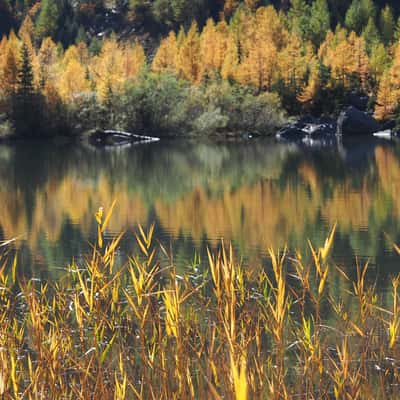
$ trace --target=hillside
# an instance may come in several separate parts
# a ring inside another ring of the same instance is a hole
[[[239,7],[244,5],[254,9],[258,7],[272,4],[277,10],[282,10],[286,12],[290,9],[303,10],[312,4],[313,0],[160,0],[8,0],[0,0],[0,35],[7,33],[12,29],[17,31],[28,14],[33,21],[36,35],[38,41],[47,36],[51,36],[54,41],[63,43],[65,47],[78,40],[85,40],[90,42],[93,38],[100,37],[113,31],[123,37],[128,37],[135,34],[148,35],[152,38],[156,39],[167,34],[170,29],[177,31],[182,25],[188,28],[194,19],[200,28],[205,24],[206,20],[211,17],[216,21],[223,17],[229,19]],[[346,15],[353,13],[359,16],[357,23],[362,25],[371,16],[379,26],[381,11],[386,5],[390,6],[396,20],[400,10],[400,3],[396,0],[328,0],[330,26],[333,30],[338,23],[346,26],[351,17]]]

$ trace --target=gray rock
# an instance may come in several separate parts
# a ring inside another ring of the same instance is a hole
[[[380,130],[382,126],[373,117],[366,113],[361,111],[351,105],[350,107],[340,113],[337,123],[337,134],[345,136],[358,135],[370,135]]]

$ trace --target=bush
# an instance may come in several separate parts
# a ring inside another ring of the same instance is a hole
[[[202,86],[192,86],[188,83],[171,74],[157,74],[145,72],[137,80],[127,85],[121,95],[112,95],[107,101],[107,106],[103,106],[102,114],[105,118],[99,118],[98,121],[103,121],[103,125],[117,129],[125,130],[135,133],[143,133],[155,136],[212,135],[230,132],[240,133],[245,132],[250,132],[258,134],[271,134],[276,128],[284,123],[284,115],[278,95],[271,93],[266,93],[256,96],[248,89],[244,89],[225,82],[216,82]]]

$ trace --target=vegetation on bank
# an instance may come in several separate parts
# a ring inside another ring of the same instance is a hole
[[[379,120],[397,118],[400,97],[398,67],[400,62],[399,25],[395,23],[397,10],[387,5],[383,7],[371,0],[354,0],[346,5],[323,0],[292,0],[289,5],[277,2],[275,6],[256,1],[227,1],[218,3],[213,10],[205,8],[208,20],[199,16],[194,5],[191,10],[197,15],[184,14],[178,18],[178,11],[186,10],[185,2],[170,4],[172,14],[178,19],[174,22],[166,15],[159,16],[165,25],[173,28],[168,35],[164,35],[158,46],[148,46],[144,33],[126,35],[116,26],[117,35],[105,32],[88,38],[89,22],[83,23],[81,33],[73,40],[62,40],[58,37],[60,6],[57,2],[31,2],[19,13],[25,16],[19,27],[17,36],[12,29],[4,35],[0,43],[0,110],[3,119],[22,136],[80,132],[86,128],[107,127],[172,134],[244,132],[269,133],[282,122],[282,106],[289,114],[312,113],[318,115],[336,113],[348,100],[349,96],[366,96],[370,99],[368,107]],[[156,1],[145,18],[146,3],[139,1],[109,3],[88,1],[70,5],[72,11],[94,16],[107,6],[111,15],[130,15],[134,22],[143,17],[149,28],[156,26],[147,19],[155,12]],[[16,5],[13,1],[8,7],[12,11]]]
[[[72,262],[62,280],[54,282],[26,280],[15,272],[17,263],[2,257],[0,308],[0,393],[3,398],[94,398],[117,399],[225,398],[241,400],[255,398],[288,399],[297,397],[327,399],[397,399],[399,380],[399,277],[392,278],[392,292],[383,299],[367,281],[368,265],[357,266],[354,280],[329,262],[329,253],[334,237],[334,228],[321,248],[308,244],[312,255],[310,264],[298,254],[289,257],[286,250],[279,252],[269,249],[270,265],[258,273],[244,268],[236,261],[231,249],[222,244],[220,253],[208,255],[207,266],[196,258],[183,276],[177,275],[172,256],[153,242],[153,226],[146,233],[139,227],[136,238],[141,253],[122,261],[117,251],[122,235],[108,241],[104,237],[111,215],[97,212],[98,238],[92,252],[82,262]],[[339,281],[348,289],[338,293]]]

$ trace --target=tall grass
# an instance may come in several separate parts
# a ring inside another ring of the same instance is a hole
[[[236,260],[232,247],[221,244],[219,253],[208,252],[208,259],[202,270],[190,269],[182,276],[177,274],[172,255],[154,241],[154,225],[147,232],[140,226],[137,233],[138,253],[121,264],[116,262],[122,234],[111,240],[104,239],[111,213],[97,212],[98,237],[83,265],[72,263],[59,283],[23,279],[16,274],[17,260],[3,254],[0,264],[0,397],[6,399],[192,399],[397,399],[400,381],[399,334],[399,276],[392,279],[391,304],[385,307],[374,287],[367,284],[368,265],[355,267],[356,277],[353,282],[346,272],[335,267],[329,260],[335,228],[330,234],[323,246],[319,248],[310,243],[311,261],[307,263],[299,253],[289,257],[288,251],[269,250],[270,268],[260,269],[258,276],[250,275]],[[342,293],[328,287],[339,280]]]

